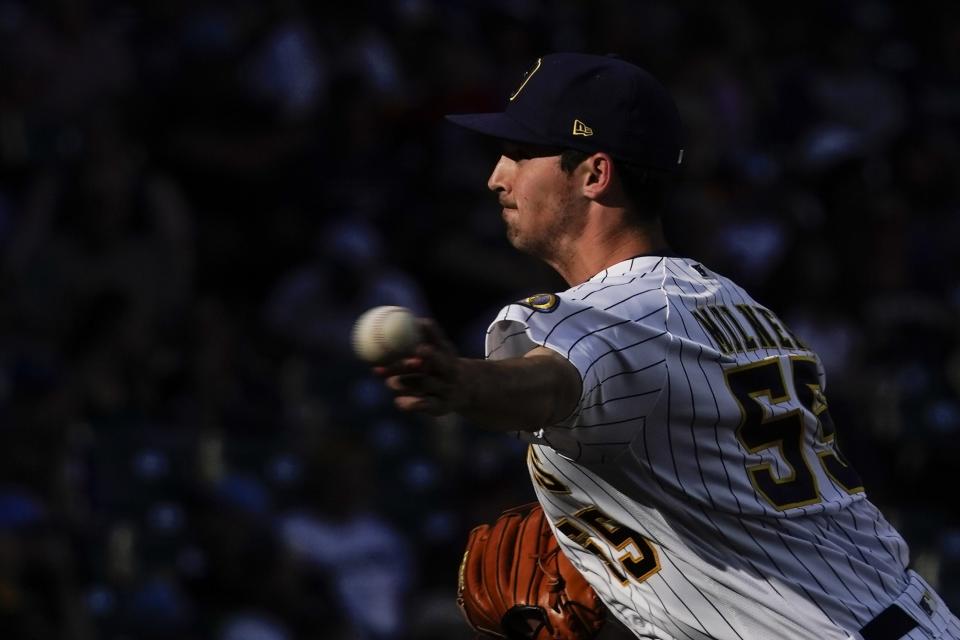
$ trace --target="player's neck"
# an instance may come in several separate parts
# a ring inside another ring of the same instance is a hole
[[[566,251],[554,261],[547,261],[570,286],[579,285],[610,266],[640,255],[660,255],[672,253],[663,234],[661,224],[657,222],[645,227],[623,224],[614,226],[606,225],[587,225],[579,236],[571,242]]]

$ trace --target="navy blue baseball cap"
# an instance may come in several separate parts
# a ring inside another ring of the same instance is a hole
[[[555,147],[576,149],[590,153],[603,151],[620,160],[645,167],[669,172],[678,171],[683,159],[682,125],[676,105],[667,90],[648,72],[615,56],[603,56],[574,53],[556,53],[540,57],[523,78],[501,113],[462,114],[445,116],[449,121],[476,132],[509,141]]]

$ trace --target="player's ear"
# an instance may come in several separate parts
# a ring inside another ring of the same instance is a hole
[[[612,185],[614,168],[612,159],[608,154],[601,152],[593,154],[584,160],[580,167],[582,172],[580,176],[582,193],[591,200],[600,200],[608,193]]]

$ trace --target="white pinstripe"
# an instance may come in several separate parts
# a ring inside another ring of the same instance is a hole
[[[632,537],[617,547],[589,524],[581,522],[610,563],[640,551],[635,535],[653,542],[661,569],[641,582],[631,579],[622,586],[601,559],[558,532],[561,544],[618,618],[639,637],[695,639],[848,639],[895,599],[922,625],[907,638],[960,638],[958,623],[940,599],[931,617],[916,602],[929,587],[905,567],[909,555],[905,543],[862,493],[850,494],[829,476],[816,453],[831,454],[832,448],[817,438],[818,420],[803,408],[802,456],[816,481],[818,503],[779,509],[755,490],[748,468],[767,463],[773,481],[790,483],[794,472],[775,445],[749,453],[736,436],[743,411],[727,385],[725,371],[750,363],[777,361],[787,390],[794,388],[791,355],[815,359],[820,389],[826,386],[819,360],[811,351],[776,347],[742,351],[753,328],[737,304],[763,309],[738,286],[717,274],[702,275],[690,259],[639,257],[612,266],[585,283],[560,294],[557,308],[539,312],[521,304],[506,306],[487,333],[487,353],[494,358],[520,356],[538,343],[561,353],[579,369],[584,381],[580,406],[566,422],[546,428],[541,440],[526,432],[517,435],[534,445],[543,469],[571,490],[556,494],[537,484],[531,457],[531,474],[539,500],[554,523],[592,505]],[[728,341],[741,349],[726,353],[691,311],[709,311]],[[775,402],[756,396],[768,419],[802,408],[795,399]],[[777,326],[758,314],[775,341]]]

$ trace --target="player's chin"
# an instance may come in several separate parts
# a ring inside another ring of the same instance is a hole
[[[508,236],[508,240],[515,250],[525,254],[545,261],[550,255],[543,250],[542,244],[532,241],[530,237],[517,234],[513,236]]]
[[[516,210],[504,210],[502,216],[505,226],[505,231],[507,238],[511,240],[518,235],[518,222]]]
[[[517,250],[524,251],[524,245],[521,233],[515,225],[508,224],[506,230],[506,237],[509,243]]]

